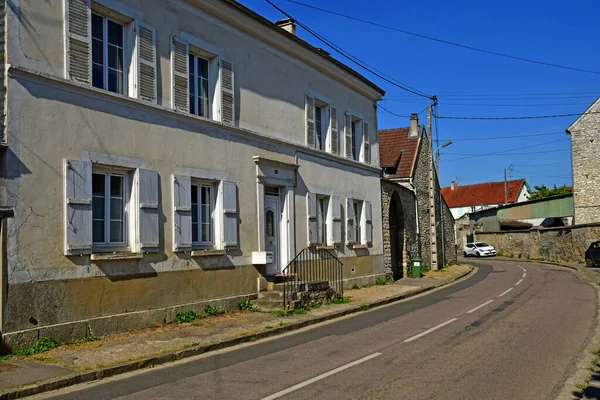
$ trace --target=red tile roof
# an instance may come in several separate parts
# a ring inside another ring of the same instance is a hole
[[[391,178],[407,178],[412,177],[413,167],[419,146],[420,141],[419,138],[409,138],[409,127],[379,130],[379,139],[380,163],[381,167],[392,167],[398,165],[396,174],[387,177]]]
[[[454,188],[454,190],[450,187],[445,187],[441,189],[442,194],[448,206],[452,208],[455,207],[502,204],[504,203],[504,181],[499,182],[489,182],[471,185],[460,185]],[[515,203],[522,187],[525,183],[525,179],[507,181],[508,193],[508,203]]]

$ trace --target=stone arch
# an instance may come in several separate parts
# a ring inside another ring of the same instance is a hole
[[[394,280],[397,280],[405,276],[406,266],[406,260],[404,260],[405,248],[405,219],[403,206],[400,197],[396,191],[394,191],[390,200],[389,211],[389,227],[390,241],[391,263],[391,270]]]

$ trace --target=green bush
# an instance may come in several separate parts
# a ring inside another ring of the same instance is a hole
[[[203,312],[201,316],[202,318],[216,316],[220,315],[225,313],[225,312],[222,308],[218,307],[216,308],[209,305],[206,305]]]
[[[328,303],[331,304],[343,304],[350,303],[350,298],[346,296],[342,296],[344,297],[335,297],[329,300]]]
[[[199,315],[195,312],[191,310],[186,310],[188,311],[183,311],[176,313],[175,320],[176,323],[185,323],[190,322],[197,319]]]
[[[385,277],[378,277],[375,283],[375,285],[381,286],[386,285],[394,284],[394,280],[393,279],[389,279]]]
[[[261,311],[261,309],[251,303],[250,299],[245,299],[245,300],[239,303],[238,304],[240,310],[246,311],[257,312]]]

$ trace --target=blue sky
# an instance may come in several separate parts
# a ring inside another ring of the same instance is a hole
[[[426,40],[327,14],[282,0],[272,0],[280,7],[327,39],[383,72],[425,93],[438,95],[440,116],[498,117],[582,113],[600,94],[600,75],[565,70],[497,57]],[[391,0],[299,0],[305,3],[402,29],[471,46],[546,62],[600,71],[600,49],[597,39],[600,2],[592,0],[580,0],[575,3],[553,0],[505,1],[497,2],[432,0],[428,2],[403,2]],[[444,119],[439,121],[439,141],[454,140],[454,144],[442,150],[440,169],[441,184],[446,187],[453,180],[466,184],[503,179],[503,169],[512,166],[512,178],[525,177],[531,186],[542,184],[553,185],[571,184],[571,173],[569,136],[562,133],[577,117],[547,119],[500,121],[469,121]],[[384,107],[402,116],[421,111],[427,106],[428,100],[403,91],[359,68],[349,64],[387,91]],[[263,0],[241,0],[241,3],[273,21],[285,17]],[[393,116],[379,109],[379,128],[408,126],[408,119]],[[497,140],[481,140],[482,137],[515,136],[557,132],[551,135]],[[299,36],[318,47],[325,47],[304,30],[298,29]],[[470,154],[484,154],[513,149],[507,155],[471,157]],[[421,113],[421,120],[424,124],[426,113]],[[330,51],[337,59],[348,62]]]

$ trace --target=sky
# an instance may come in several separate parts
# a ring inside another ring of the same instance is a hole
[[[284,0],[271,0],[278,6],[308,27],[369,65],[420,92],[438,96],[438,116],[493,117],[533,116],[583,113],[600,94],[600,75],[550,67],[495,56],[431,41],[318,11]],[[400,29],[449,41],[524,58],[600,72],[600,48],[597,31],[600,2],[596,0],[579,0],[573,3],[555,0],[502,1],[498,2],[436,0],[413,2],[390,0],[297,0],[303,3]],[[440,184],[447,187],[454,180],[461,184],[503,180],[505,167],[509,178],[526,178],[532,189],[536,185],[571,185],[570,137],[564,131],[577,117],[489,121],[439,119],[437,133],[434,125],[433,138],[442,143],[451,139],[454,143],[440,151]],[[336,58],[352,67],[386,91],[381,105],[401,118],[378,108],[379,129],[408,126],[410,113],[423,111],[430,100],[400,89],[348,61],[300,27],[297,35],[315,46],[325,48]],[[240,0],[241,3],[272,21],[286,17],[263,0]],[[420,123],[426,123],[426,112],[421,112]],[[521,136],[509,139],[489,139],[506,136]]]

